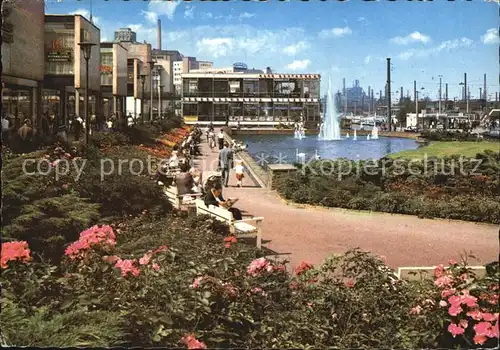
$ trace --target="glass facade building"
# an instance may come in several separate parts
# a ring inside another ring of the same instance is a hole
[[[273,125],[281,123],[291,123],[303,120],[308,128],[316,128],[320,121],[320,76],[316,74],[244,74],[232,73],[226,74],[188,73],[182,75],[182,114],[186,123],[207,123],[222,124],[229,123]]]

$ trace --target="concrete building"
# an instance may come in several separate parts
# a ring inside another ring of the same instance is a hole
[[[121,28],[114,32],[115,38],[114,36],[114,41],[119,43],[123,42],[127,42],[136,43],[136,33],[130,28]]]
[[[56,117],[63,116],[71,118],[75,115],[85,115],[84,106],[84,95],[86,79],[86,63],[81,49],[78,43],[88,41],[96,44],[92,49],[91,57],[89,61],[89,115],[103,116],[100,108],[102,104],[100,92],[101,80],[100,67],[101,63],[100,54],[100,29],[81,15],[45,15],[44,35],[46,59],[45,66],[45,74],[43,82],[42,103],[42,111]]]
[[[320,74],[259,74],[231,73],[205,73],[186,73],[182,75],[183,86],[182,93],[182,113],[184,120],[187,124],[207,124],[212,122],[216,125],[233,124],[240,122],[241,126],[268,126],[272,127],[280,123],[291,123],[302,119],[306,124],[307,128],[317,128],[320,121]]]
[[[44,3],[40,1],[19,0],[14,2],[2,1],[2,32],[3,42],[1,46],[2,60],[2,112],[18,117],[18,123],[23,118],[41,116],[41,93],[45,67],[44,34]]]
[[[113,114],[123,116],[125,113],[125,106],[127,94],[128,58],[128,52],[124,47],[117,43],[106,42],[102,42],[100,46],[101,60],[100,70],[101,76],[101,90],[103,106],[103,116],[107,119]]]

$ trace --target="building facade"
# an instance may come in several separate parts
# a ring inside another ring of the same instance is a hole
[[[100,44],[101,63],[100,67],[101,79],[101,89],[103,108],[103,116],[107,119],[113,114],[123,115],[125,112],[125,105],[127,93],[127,86],[128,52],[124,47],[117,43],[104,42]]]
[[[129,42],[136,43],[136,33],[129,28],[121,28],[114,32],[114,41],[119,43],[124,42]]]
[[[94,43],[89,61],[89,70],[88,74],[89,80],[89,115],[102,116],[101,108],[102,104],[100,91],[101,81],[100,66],[101,62],[100,53],[100,29],[84,17],[80,15],[46,15],[44,28],[45,50],[45,74],[43,82],[42,101],[42,112],[54,117],[62,116],[71,118],[77,115],[85,116],[84,102],[86,79],[86,63],[81,49],[78,44],[85,41]]]
[[[213,123],[217,125],[240,123],[240,125],[265,125],[272,126],[282,123],[290,123],[302,120],[306,123],[307,128],[318,128],[320,121],[320,74],[256,74],[234,73],[187,73],[182,75],[183,86],[182,91],[182,114],[185,122],[189,124],[197,123],[204,124]]]
[[[2,32],[3,42],[1,46],[2,60],[2,112],[16,118],[16,123],[20,123],[23,118],[29,118],[39,116],[41,112],[41,93],[45,67],[44,36],[44,3],[39,1],[23,0],[2,2]]]

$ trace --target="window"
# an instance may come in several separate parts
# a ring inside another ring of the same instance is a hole
[[[241,80],[230,79],[229,82],[229,89],[230,97],[241,97]]]
[[[100,68],[101,74],[101,85],[113,85],[113,73],[112,75],[113,68],[113,54],[111,50],[112,49],[107,49],[111,51],[105,52],[107,51],[101,50],[101,64]]]
[[[21,115],[25,117],[28,117],[32,115],[32,112],[30,112],[31,92],[30,90],[21,90],[5,88],[2,91],[2,95],[3,109],[6,114],[11,114],[15,116]]]
[[[288,80],[275,80],[274,83],[274,97],[289,97],[290,91],[290,86]]]
[[[259,105],[259,121],[273,121],[273,110],[272,103],[266,102],[261,102]]]
[[[273,83],[272,79],[263,79],[259,80],[259,96],[262,97],[272,97],[273,91]]]
[[[198,84],[197,79],[183,79],[183,92],[184,96],[191,97],[197,96],[198,94]]]
[[[224,123],[229,116],[228,114],[229,106],[227,103],[219,104],[221,103],[218,103],[214,104],[214,121],[224,121]]]
[[[250,79],[244,79],[243,82],[243,95],[246,97],[256,97],[258,94],[258,83],[259,85],[258,79],[248,80]]]
[[[302,104],[303,103],[290,103],[289,112],[289,119],[292,121],[300,121],[301,117],[303,117],[304,112],[304,108]]]
[[[46,44],[45,51],[47,54],[52,53],[56,56],[61,56],[61,59],[52,59],[52,61],[46,60],[46,66],[45,73],[49,75],[70,75],[74,74],[74,29],[68,29],[64,28],[64,24],[58,24],[53,23],[49,24],[46,24],[45,31],[45,40]],[[67,55],[67,59],[62,58],[63,55]]]
[[[213,104],[210,102],[202,102],[198,104],[198,120],[201,121],[212,121],[213,119]]]
[[[319,80],[305,80],[303,84],[304,93],[304,97],[307,98],[319,98],[319,84],[320,86]]]
[[[217,97],[228,97],[229,89],[228,79],[222,79],[220,80],[214,80],[214,96]]]
[[[205,78],[200,78],[198,81],[198,86],[199,96],[206,97],[212,97],[213,95],[213,79]]]
[[[277,103],[275,104],[274,105],[274,121],[288,121],[288,103]]]
[[[243,119],[246,120],[256,120],[258,115],[258,107],[259,107],[257,103],[253,103],[255,104],[244,104],[244,114]]]
[[[184,103],[183,106],[183,115],[186,116],[197,116],[198,114],[198,104],[196,103]]]
[[[229,106],[229,110],[230,120],[235,121],[239,120],[242,118],[243,112],[243,104],[241,103],[230,103]]]

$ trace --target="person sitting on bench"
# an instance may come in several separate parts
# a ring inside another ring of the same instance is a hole
[[[212,187],[210,191],[206,193],[204,202],[207,207],[210,205],[219,206],[224,208],[228,210],[232,213],[235,220],[242,220],[242,215],[240,210],[231,206],[238,201],[237,197],[236,199],[229,198],[225,200],[222,195],[222,185],[219,183],[215,183]]]

